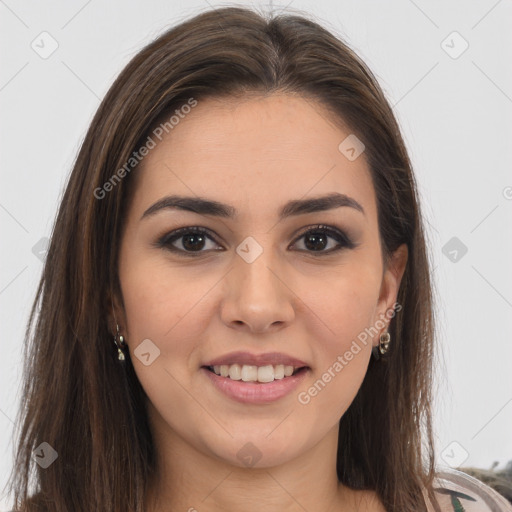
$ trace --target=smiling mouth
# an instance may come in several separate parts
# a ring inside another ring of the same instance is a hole
[[[261,366],[233,364],[229,365],[203,366],[204,368],[220,377],[226,378],[230,380],[257,383],[263,384],[285,379],[289,377],[294,376],[309,369],[307,366],[297,367],[285,365],[269,365]]]

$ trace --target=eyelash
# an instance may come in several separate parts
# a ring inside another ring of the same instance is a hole
[[[163,248],[186,257],[198,257],[203,253],[212,251],[186,251],[172,246],[171,243],[183,237],[188,234],[195,234],[204,235],[214,242],[219,245],[212,233],[207,229],[196,226],[181,228],[166,234],[157,240],[155,244],[156,248]],[[308,228],[295,239],[294,244],[306,235],[313,233],[324,233],[335,240],[339,244],[336,248],[325,251],[315,251],[301,250],[301,252],[305,252],[320,256],[331,254],[339,251],[343,249],[352,249],[359,245],[354,242],[342,231],[336,228],[320,224]]]

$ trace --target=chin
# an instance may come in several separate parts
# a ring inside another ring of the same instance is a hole
[[[273,434],[269,437],[267,431],[261,431],[256,434],[250,435],[243,435],[239,433],[233,438],[229,437],[225,442],[210,447],[212,455],[224,461],[225,463],[242,468],[249,468],[260,469],[269,468],[281,465],[297,457],[300,453],[300,451],[305,449],[305,442],[284,431],[281,435]]]

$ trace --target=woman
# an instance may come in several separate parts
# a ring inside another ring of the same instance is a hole
[[[206,12],[168,31],[136,55],[111,87],[91,124],[63,196],[29,325],[40,300],[40,310],[33,336],[29,336],[16,466],[12,486],[19,511],[74,510],[160,512],[173,510],[368,511],[484,510],[506,505],[490,488],[479,490],[436,472],[431,419],[431,384],[434,337],[431,283],[424,231],[412,168],[393,113],[371,72],[347,46],[317,24],[301,16],[281,16],[268,20],[245,8],[225,8]],[[32,464],[37,471],[37,493],[29,497],[28,476]]]

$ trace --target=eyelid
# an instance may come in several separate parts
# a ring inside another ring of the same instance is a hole
[[[351,238],[344,229],[336,226],[321,224],[314,224],[302,228],[295,236],[289,247],[295,245],[302,237],[311,232],[320,231],[327,233],[327,236],[335,240],[338,245],[334,248],[327,251],[315,251],[299,250],[298,252],[321,257],[337,253],[345,249],[352,249],[360,245]],[[208,254],[219,249],[213,249],[205,251],[187,251],[173,247],[169,244],[189,233],[201,234],[207,237],[218,245],[221,245],[217,239],[217,235],[211,230],[205,227],[191,225],[172,230],[157,238],[157,240],[153,245],[157,248],[162,249],[166,249],[176,254],[188,257],[198,257],[203,253]]]
[[[316,231],[322,231],[327,232],[330,237],[335,239],[340,238],[344,245],[338,249],[349,248],[356,248],[359,244],[353,241],[353,239],[347,234],[345,230],[337,227],[323,224],[314,224],[306,227],[300,230],[298,235],[295,238],[293,244],[294,244],[307,233]],[[327,254],[337,252],[337,249],[329,251],[319,251],[319,255],[320,253]],[[313,254],[314,254],[314,251],[306,251]]]
[[[186,234],[190,233],[201,234],[206,236],[219,245],[221,245],[217,239],[217,235],[209,229],[204,227],[191,225],[165,232],[163,235],[158,237],[154,245],[158,248],[166,248],[172,251],[174,249],[173,252],[189,254],[194,254],[190,250],[189,252],[174,248],[169,249],[169,244],[174,239],[178,240]],[[198,251],[197,254],[205,253],[211,251]]]

